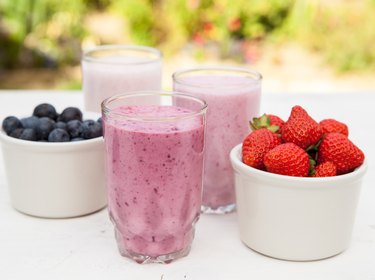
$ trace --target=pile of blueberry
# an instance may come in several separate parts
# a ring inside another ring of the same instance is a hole
[[[34,107],[33,116],[20,119],[14,116],[9,116],[3,120],[2,127],[7,135],[14,138],[32,141],[53,142],[60,142],[79,141],[99,137],[103,135],[102,130],[102,121],[100,117],[97,121],[91,120],[82,120],[82,113],[77,107],[71,107],[65,108],[59,115],[52,104],[44,103]]]

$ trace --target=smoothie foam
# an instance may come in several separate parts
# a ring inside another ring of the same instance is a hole
[[[104,118],[105,139],[107,156],[106,160],[109,213],[115,227],[117,240],[121,254],[132,257],[139,255],[148,256],[152,258],[184,251],[188,252],[194,235],[194,224],[199,217],[201,201],[204,139],[204,129],[203,118],[199,116],[183,119],[155,122],[116,118],[109,115]],[[114,113],[136,118],[140,116],[177,117],[192,112],[184,108],[173,106],[153,106],[122,106],[113,110]]]

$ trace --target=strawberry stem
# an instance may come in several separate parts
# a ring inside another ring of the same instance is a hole
[[[271,119],[265,114],[261,115],[263,116],[256,118],[255,116],[252,121],[252,123],[250,120],[250,127],[252,131],[262,128],[266,128],[272,132],[276,132],[279,130],[279,126],[275,125],[271,125]]]
[[[309,155],[310,164],[309,171],[309,176],[310,176],[314,175],[316,171],[315,172],[316,161],[317,160],[315,160]]]

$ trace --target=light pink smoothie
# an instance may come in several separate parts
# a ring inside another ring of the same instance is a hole
[[[247,136],[250,130],[249,125],[249,121],[258,114],[260,103],[261,91],[260,82],[244,77],[232,76],[211,76],[200,76],[182,77],[178,80],[182,83],[174,83],[174,90],[180,92],[192,95],[200,98],[206,101],[208,105],[207,116],[206,148],[205,157],[205,166],[203,196],[203,206],[213,210],[230,205],[235,204],[234,178],[232,169],[229,158],[229,154],[232,148],[239,143]]]
[[[187,254],[194,235],[194,224],[198,219],[200,211],[202,191],[203,158],[204,140],[204,125],[202,116],[177,121],[161,122],[154,122],[134,121],[116,118],[110,115],[104,117],[104,131],[106,150],[106,160],[109,214],[115,226],[117,241],[121,254],[137,260],[137,256],[148,256],[152,258],[170,254]],[[122,106],[113,110],[114,113],[120,113],[127,116],[154,116],[165,117],[180,116],[191,112],[190,110],[174,106],[162,106],[150,105],[148,106]]]
[[[85,109],[89,111],[100,112],[100,105],[103,100],[114,95],[132,91],[147,90],[161,90],[161,72],[162,64],[161,60],[155,60],[150,62],[144,61],[144,64],[139,58],[135,58],[123,56],[113,56],[95,59],[95,61],[82,60],[82,72],[84,100]]]

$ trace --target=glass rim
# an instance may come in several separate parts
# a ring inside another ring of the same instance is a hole
[[[155,62],[161,60],[163,56],[161,51],[159,49],[151,47],[138,45],[123,45],[109,44],[107,45],[102,45],[96,46],[83,52],[81,59],[82,61],[95,63],[102,64],[107,64],[111,65],[122,64],[132,65],[145,64]],[[110,51],[112,50],[118,50],[147,52],[155,55],[155,58],[150,58],[145,61],[144,60],[140,61],[128,62],[124,63],[124,62],[109,61],[104,61],[99,58],[94,57],[90,56],[90,54],[101,51]]]
[[[114,116],[118,118],[132,121],[153,122],[163,122],[174,121],[191,118],[197,116],[204,114],[206,112],[208,105],[206,101],[200,98],[190,95],[182,93],[175,91],[133,91],[119,94],[106,98],[101,104],[102,114],[106,116]],[[180,116],[168,117],[154,117],[130,116],[126,116],[126,114],[113,112],[113,110],[107,106],[112,102],[116,100],[129,98],[134,97],[141,97],[144,96],[157,96],[161,97],[165,96],[168,97],[176,97],[183,98],[187,100],[192,100],[201,104],[199,110],[193,111],[191,113],[187,113]]]
[[[257,71],[255,69],[242,67],[232,66],[201,66],[203,67],[198,67],[180,70],[173,73],[172,76],[173,81],[178,84],[187,86],[191,87],[204,88],[215,88],[217,85],[201,84],[192,84],[181,79],[181,76],[189,73],[193,73],[203,71],[208,71],[225,72],[242,73],[254,76],[253,81],[257,82],[262,81],[263,78],[261,74]],[[237,83],[239,84],[224,85],[220,85],[221,88],[226,88],[239,87],[237,86],[245,83]]]

